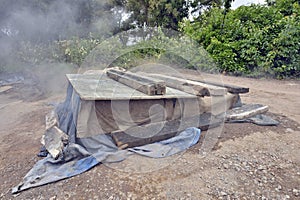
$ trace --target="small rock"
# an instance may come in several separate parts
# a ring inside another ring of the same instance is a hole
[[[225,163],[223,165],[224,169],[228,169],[229,167],[229,165]]]
[[[266,166],[260,165],[259,165],[257,169],[260,170],[266,170]]]
[[[263,176],[262,179],[263,183],[267,183],[267,177]]]
[[[240,170],[240,168],[239,167],[235,167],[235,169],[238,173]]]
[[[13,194],[13,197],[16,197],[20,195],[20,193],[16,193],[18,194]]]
[[[221,196],[227,196],[228,194],[226,192],[222,191],[220,193]]]
[[[280,185],[278,185],[277,188],[274,189],[278,192],[280,192],[280,191],[282,188],[282,186]]]
[[[295,131],[294,130],[290,128],[288,128],[284,131],[287,133],[291,133]]]
[[[56,196],[53,196],[48,199],[50,200],[56,200]]]
[[[111,196],[107,199],[109,200],[113,200],[114,198],[114,196]]]
[[[297,197],[300,195],[300,190],[298,190],[294,188],[292,191],[293,195]]]
[[[275,180],[274,176],[273,178],[272,176],[271,181],[274,182]]]
[[[255,192],[258,196],[259,195],[261,194],[261,191],[257,189]]]

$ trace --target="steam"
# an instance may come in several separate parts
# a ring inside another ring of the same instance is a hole
[[[45,8],[34,8],[31,6],[14,5],[12,10],[7,13],[7,18],[1,21],[1,28],[2,36],[6,36],[12,39],[16,40],[20,39],[34,41],[39,42],[68,37],[72,35],[78,35],[82,34],[85,30],[81,29],[84,27],[78,22],[79,10],[79,4],[71,4],[64,1],[58,1],[56,0]]]
[[[13,65],[19,65],[20,61],[16,56],[16,53],[20,51],[20,44],[25,41],[31,44],[47,44],[59,40],[64,40],[75,36],[82,37],[93,31],[97,36],[107,34],[117,26],[115,22],[105,14],[100,13],[97,17],[93,16],[93,2],[97,2],[97,0],[45,0],[41,1],[31,0],[0,0],[0,72],[4,65],[8,68]],[[100,10],[111,9],[109,8],[105,8],[105,0],[98,0],[96,11]],[[109,13],[109,10],[105,10],[107,11],[102,13]]]
[[[76,72],[76,68],[71,64],[67,63],[60,63],[56,60],[50,60],[41,56],[41,62],[37,63],[31,62],[32,55],[38,56],[41,51],[44,55],[49,55],[49,49],[44,47],[50,46],[55,41],[70,39],[74,36],[79,37],[85,36],[91,32],[101,36],[108,33],[115,28],[117,23],[109,16],[111,7],[105,7],[106,0],[0,0],[0,73],[7,72],[18,72],[31,73],[38,77],[40,81],[40,86],[48,92],[54,91],[66,86],[66,81],[65,74]],[[97,9],[97,11],[106,11],[102,13],[96,13],[96,18],[94,15],[96,11],[92,9]],[[22,56],[31,61],[26,64]],[[92,3],[97,2],[98,7],[94,8]],[[21,45],[25,44],[25,48]],[[29,46],[27,49],[26,43]]]

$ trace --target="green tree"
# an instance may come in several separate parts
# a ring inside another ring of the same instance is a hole
[[[267,6],[258,5],[242,6],[234,10],[228,10],[225,21],[223,19],[224,8],[215,7],[210,10],[205,11],[200,17],[193,22],[186,20],[182,25],[184,32],[189,35],[201,44],[212,56],[218,64],[220,71],[231,72],[237,74],[247,74],[258,75],[267,74],[278,77],[293,76],[299,77],[300,73],[300,45],[299,25],[300,19],[299,15],[300,11],[299,1],[294,0],[277,0]]]
[[[189,14],[190,1],[186,0],[128,0],[124,6],[125,6],[127,13],[130,13],[128,20],[124,23],[126,27],[135,27],[133,26],[141,27],[145,26],[150,27],[156,27],[160,26],[171,29],[178,30],[178,23],[188,16]]]

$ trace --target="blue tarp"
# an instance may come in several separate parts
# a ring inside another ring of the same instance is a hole
[[[183,151],[196,144],[200,137],[201,130],[196,128],[189,128],[176,136],[166,140],[155,143],[133,148],[129,148],[125,150],[118,150],[117,146],[113,142],[110,136],[102,134],[87,138],[78,139],[77,143],[71,143],[65,147],[63,156],[56,160],[49,155],[45,158],[37,162],[24,178],[20,184],[12,189],[12,193],[16,193],[30,188],[39,186],[71,177],[82,173],[90,169],[100,163],[119,162],[125,159],[132,154],[137,154],[154,158],[161,158],[173,155]]]

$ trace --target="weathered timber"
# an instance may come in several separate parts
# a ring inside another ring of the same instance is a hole
[[[262,104],[247,104],[240,107],[234,108],[226,112],[226,121],[230,121],[241,120],[249,118],[259,114],[262,114],[268,111],[268,106],[260,105]]]
[[[163,140],[173,137],[178,134],[182,131],[189,127],[197,127],[204,131],[209,129],[220,125],[223,121],[222,119],[218,119],[209,114],[201,114],[203,115],[191,117],[178,120],[173,120],[154,123],[149,124],[145,125],[137,126],[130,128],[124,131],[118,131],[111,133],[112,137],[116,144],[120,149],[139,146],[152,143]]]
[[[233,94],[242,94],[247,93],[249,92],[249,88],[243,87],[227,84],[223,84],[207,81],[203,82],[206,83],[210,85],[213,85],[227,88],[227,91]]]
[[[209,84],[207,85],[212,85],[220,87],[222,87],[226,88],[229,93],[236,94],[240,94],[247,93],[249,92],[249,88],[237,86],[229,84],[225,84],[209,81],[202,81],[195,78],[192,78],[188,77],[188,80],[196,81],[202,83]]]
[[[129,72],[124,72],[119,70],[111,69],[106,72],[107,76],[114,80],[115,80],[128,86],[139,91],[144,93],[148,95],[162,95],[166,94],[166,85],[164,81],[157,80],[152,78],[146,77]]]
[[[166,95],[148,95],[142,92],[136,90],[124,84],[118,82],[110,78],[105,74],[66,74],[67,78],[74,90],[80,97],[83,100],[126,100],[155,99],[172,99],[176,98],[181,99],[196,99],[197,97],[196,95],[192,95],[187,93],[170,87],[166,87]]]
[[[41,142],[45,147],[51,156],[55,159],[56,159],[62,154],[64,146],[68,143],[68,135],[66,134],[56,126],[52,126],[51,128],[47,129],[43,136],[41,140]]]
[[[170,87],[183,91],[187,93],[192,94],[199,96],[218,96],[225,95],[227,91],[224,87],[221,87],[212,85],[208,85],[208,84],[190,80],[183,79],[181,78],[158,74],[147,74],[147,76],[159,79],[165,81],[167,86]]]

